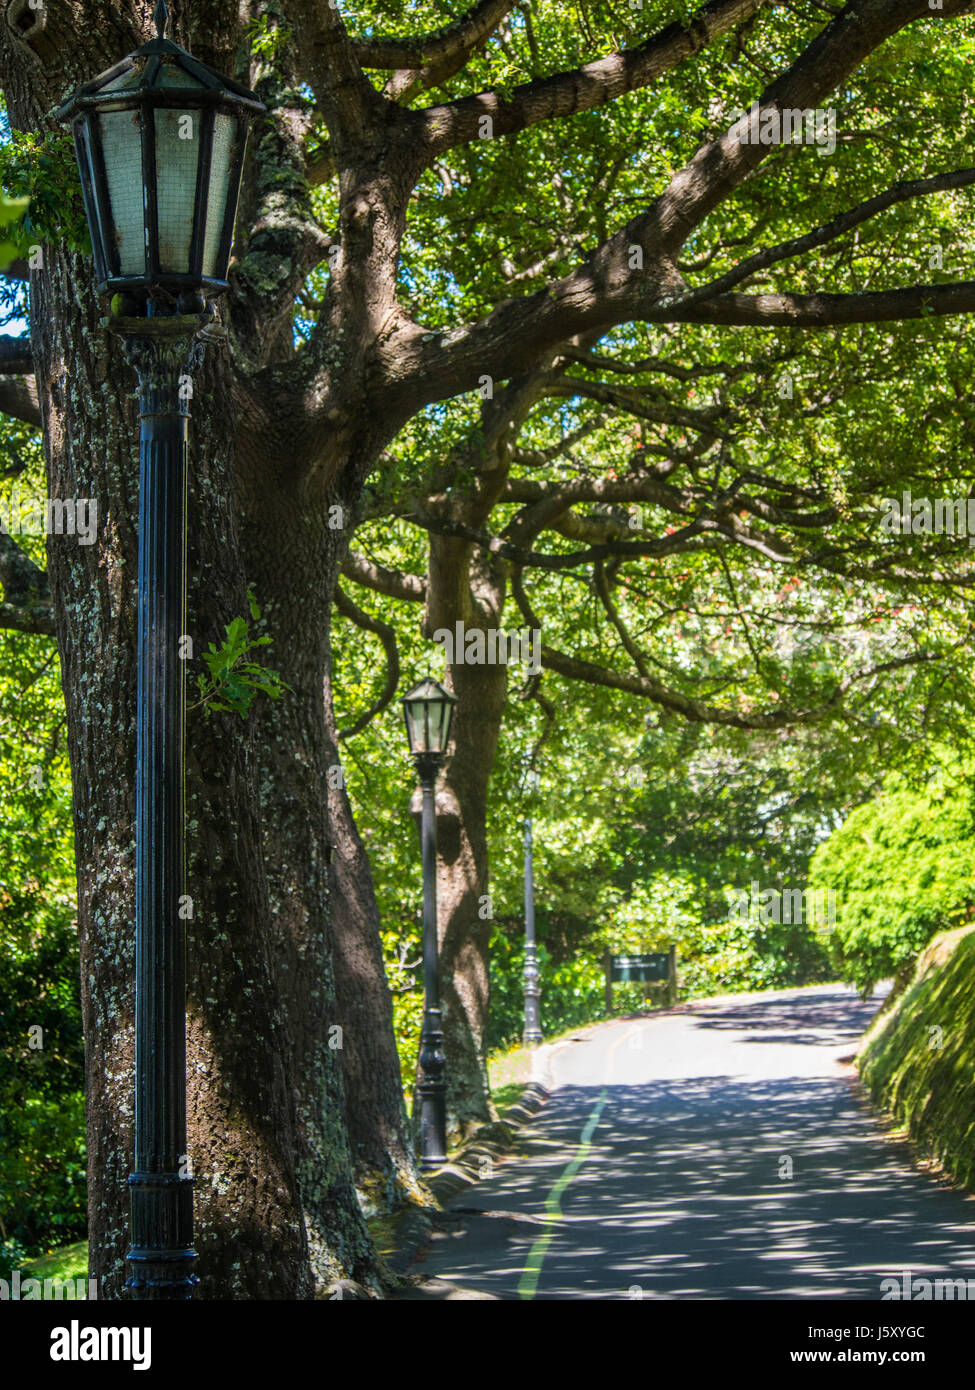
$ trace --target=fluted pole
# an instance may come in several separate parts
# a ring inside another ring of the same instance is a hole
[[[421,1075],[417,1090],[420,1108],[420,1167],[424,1172],[439,1168],[446,1162],[446,1062],[439,992],[439,953],[437,907],[437,854],[435,800],[435,783],[441,760],[440,754],[421,753],[414,755],[422,793],[421,820],[421,842],[423,889],[424,1014],[421,1034],[419,1059]]]
[[[134,1299],[155,1301],[192,1299],[197,1278],[194,1271],[192,1174],[186,1152],[185,919],[189,914],[185,880],[184,819],[184,665],[179,642],[186,629],[186,498],[190,380],[204,350],[195,337],[202,324],[195,315],[120,322],[113,325],[123,336],[125,354],[138,373],[140,408],[136,814],[134,1171],[129,1179],[131,1234],[126,1285]]]
[[[527,816],[524,827],[524,874],[525,920],[524,989],[524,1025],[523,1040],[526,1045],[539,1043],[544,1039],[540,1028],[540,994],[535,931],[532,818]]]

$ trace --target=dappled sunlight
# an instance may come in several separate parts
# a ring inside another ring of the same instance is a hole
[[[422,1274],[504,1298],[519,1298],[519,1282],[542,1229],[546,1233],[537,1298],[881,1298],[881,1278],[905,1269],[966,1278],[975,1271],[975,1208],[968,1199],[912,1168],[908,1146],[887,1138],[833,1051],[854,1043],[877,1005],[825,990],[821,996],[773,1004],[738,1005],[637,1024],[640,1047],[629,1049],[631,1021],[608,1028],[557,1056],[556,1076],[591,1073],[589,1084],[562,1084],[535,1120],[521,1151],[463,1196],[463,1208],[448,1212],[422,1266]],[[681,1061],[692,1071],[700,1054],[710,1057],[716,1032],[736,1070],[741,1053],[766,1057],[749,1046],[764,1031],[772,1039],[771,1074],[743,1078],[733,1072],[652,1079]],[[605,1085],[608,1093],[582,1164],[552,1206],[550,1194],[578,1147]],[[806,1055],[818,1064],[821,1075],[797,1060]],[[791,1018],[798,1025],[794,1038],[785,1027]]]

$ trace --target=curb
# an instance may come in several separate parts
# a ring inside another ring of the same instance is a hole
[[[510,1105],[500,1120],[482,1125],[472,1135],[466,1145],[426,1182],[437,1204],[434,1210],[412,1207],[403,1215],[396,1228],[396,1247],[383,1258],[386,1268],[396,1278],[391,1297],[410,1297],[410,1289],[423,1284],[422,1276],[408,1276],[407,1272],[423,1248],[430,1243],[440,1213],[448,1203],[492,1171],[493,1163],[512,1151],[519,1133],[543,1107],[551,1093],[550,1055],[556,1045],[543,1045],[532,1057],[532,1078],[517,1101]],[[447,1297],[476,1298],[482,1297],[436,1281]]]

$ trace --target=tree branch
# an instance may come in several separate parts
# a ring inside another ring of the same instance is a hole
[[[650,678],[645,659],[625,625],[612,598],[603,563],[598,562],[594,568],[595,590],[624,647],[642,677]]]
[[[401,38],[379,36],[364,39],[352,38],[352,46],[360,65],[370,69],[416,69],[444,64],[466,56],[487,39],[500,22],[514,7],[514,0],[483,0],[453,23],[427,35]]]
[[[503,378],[525,370],[537,357],[580,334],[600,332],[625,321],[793,324],[799,326],[920,316],[921,310],[893,292],[875,298],[854,296],[845,300],[846,319],[837,302],[832,315],[816,320],[824,312],[818,295],[811,312],[783,304],[777,318],[768,302],[760,310],[731,296],[678,309],[687,289],[674,263],[681,246],[706,217],[757,168],[773,147],[743,140],[750,118],[744,117],[720,137],[705,144],[646,211],[602,243],[577,270],[532,295],[500,302],[489,315],[474,323],[444,332],[425,332],[417,325],[403,325],[391,338],[396,360],[387,359],[391,385],[403,383],[413,400],[429,403],[472,389],[483,374]],[[931,13],[926,0],[853,0],[761,95],[759,109],[814,109],[882,42],[910,22]],[[938,299],[946,312],[970,312],[972,302],[961,292],[950,304],[943,291]],[[941,18],[955,17],[970,8],[971,0],[945,0]],[[642,249],[644,270],[633,266],[632,247]]]
[[[714,705],[687,695],[666,686],[649,676],[618,672],[581,658],[574,657],[541,643],[541,662],[543,667],[565,677],[643,697],[664,708],[681,715],[690,722],[714,724],[748,730],[775,730],[798,724],[816,722],[840,712],[844,695],[855,685],[881,674],[924,662],[944,660],[945,653],[921,652],[888,660],[838,683],[829,697],[818,706],[804,710],[796,710],[780,705],[774,711],[753,713]],[[525,620],[530,627],[542,629],[525,593],[519,570],[512,574],[512,592]]]
[[[907,288],[843,294],[766,294],[753,296],[730,294],[674,311],[673,319],[667,311],[653,317],[656,322],[687,322],[733,326],[816,328],[887,321],[901,321],[925,317],[972,313],[975,308],[975,281],[962,281],[948,284],[915,286]]]
[[[539,568],[552,571],[562,571],[607,558],[659,557],[686,551],[689,542],[707,532],[718,531],[715,521],[700,518],[666,536],[643,542],[608,542],[591,546],[587,550],[557,555],[537,552],[457,521],[415,511],[410,519],[424,529],[435,534],[469,541],[489,554],[511,562],[521,568]]]
[[[0,578],[4,591],[4,600],[0,605],[0,627],[24,632],[51,636],[55,634],[54,617],[47,574],[34,563],[5,530],[0,529]]]
[[[33,374],[34,367],[29,336],[0,335],[0,374],[17,375]]]
[[[365,613],[337,585],[335,593],[336,610],[360,628],[379,637],[386,655],[386,677],[383,689],[379,696],[356,720],[349,728],[339,731],[337,736],[339,740],[348,739],[360,732],[392,701],[399,683],[400,667],[395,631],[392,626]]]
[[[56,633],[53,611],[50,607],[46,608],[19,608],[4,601],[0,601],[0,630],[9,630],[22,632],[26,634],[54,637]]]
[[[686,23],[675,22],[637,48],[618,51],[580,67],[515,87],[508,96],[492,90],[426,109],[418,114],[422,119],[421,129],[430,158],[482,136],[484,117],[490,118],[492,138],[515,133],[541,121],[572,116],[601,106],[627,93],[644,87],[755,13],[767,0],[713,0]]]
[[[968,187],[975,183],[975,169],[966,169],[922,179],[905,180],[806,233],[752,255],[715,280],[695,289],[670,306],[674,309],[701,300],[711,300],[724,294],[738,284],[772,265],[813,250],[834,240],[898,203],[944,191]]]
[[[349,551],[342,566],[342,574],[362,586],[389,597],[416,602],[426,603],[427,583],[425,578],[391,569],[369,560],[359,552]]]
[[[287,11],[292,19],[303,67],[312,90],[335,142],[346,148],[354,148],[364,132],[374,128],[388,103],[371,85],[364,74],[337,8],[325,0],[290,0]]]
[[[37,395],[36,383],[32,367],[30,372],[20,376],[0,376],[0,413],[9,417],[39,428],[42,422]]]

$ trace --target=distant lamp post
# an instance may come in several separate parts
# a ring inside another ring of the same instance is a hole
[[[169,14],[163,0],[154,9],[157,37],[76,91],[58,114],[72,123],[99,293],[114,295],[107,326],[120,335],[126,359],[138,372],[141,423],[139,518],[136,811],[135,1004],[135,1163],[130,1185],[131,1221],[128,1288],[137,1300],[189,1299],[198,1280],[194,1271],[192,1179],[186,1152],[184,916],[188,916],[184,840],[184,670],[179,641],[185,630],[185,501],[192,374],[200,365],[214,312],[209,300],[225,291],[248,121],[265,108],[253,93],[206,67],[164,36]]]
[[[527,816],[524,825],[524,882],[525,904],[525,945],[523,978],[524,982],[524,1023],[523,1040],[526,1046],[542,1042],[543,1037],[540,1026],[540,993],[535,930],[533,860],[533,832],[532,817]]]
[[[417,1090],[420,1104],[420,1167],[426,1171],[441,1167],[446,1161],[446,1105],[445,1060],[438,979],[437,866],[436,823],[434,795],[436,778],[447,750],[456,697],[428,677],[402,698],[408,738],[422,792],[421,835],[423,898],[424,1015],[421,1033],[419,1058],[421,1077]]]

